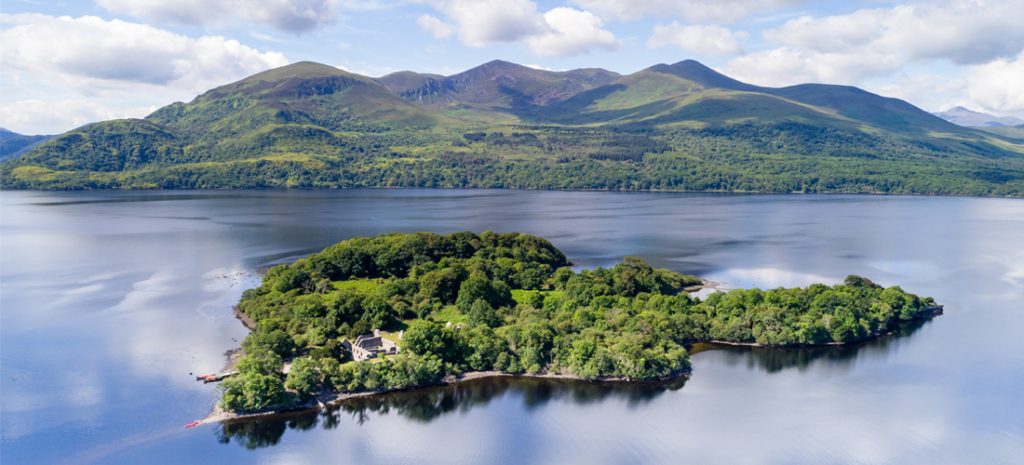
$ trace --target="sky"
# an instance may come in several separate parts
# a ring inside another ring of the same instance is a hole
[[[902,98],[926,110],[937,111],[960,105],[976,111],[1024,117],[1024,0],[838,1],[767,0],[78,0],[72,1],[2,0],[0,12],[0,127],[28,134],[55,134],[98,120],[143,116],[174,101],[188,101],[206,90],[270,68],[308,59],[374,77],[401,70],[453,74],[497,58],[553,71],[593,66],[628,74],[655,64],[695,59],[734,78],[758,85],[783,86],[809,82],[854,85],[885,96]]]

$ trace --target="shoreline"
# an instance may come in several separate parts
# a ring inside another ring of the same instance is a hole
[[[561,373],[512,373],[497,371],[475,371],[454,375],[446,375],[439,383],[419,386],[356,392],[332,391],[322,391],[311,398],[277,406],[261,411],[246,413],[236,413],[223,410],[217,401],[206,418],[198,420],[199,424],[206,424],[245,420],[304,411],[317,411],[338,405],[349,399],[378,396],[394,393],[454,385],[461,382],[491,378],[544,379],[604,384],[625,383],[657,383],[690,376],[693,367],[689,367],[660,377],[648,379],[634,379],[627,377],[600,377],[589,379],[578,375]],[[848,342],[831,342],[819,344],[784,345],[769,345],[752,342],[735,342],[714,340],[695,342],[687,346],[687,353],[693,354],[719,347],[728,347],[754,349],[792,349],[822,347],[836,348],[856,345],[894,335],[895,331],[872,334],[860,340]],[[226,351],[227,362],[223,371],[231,369],[236,365],[242,354],[242,347]],[[918,321],[927,320],[944,313],[944,305],[934,305],[928,308],[927,312],[909,321]],[[233,313],[250,332],[255,329],[254,321],[237,307],[233,306]],[[720,289],[723,284],[703,279],[701,288]]]
[[[219,192],[242,191],[258,192],[319,191],[329,192],[334,191],[369,190],[430,190],[453,191],[473,191],[490,190],[503,191],[609,193],[699,194],[749,196],[844,196],[924,197],[995,199],[1023,199],[1024,195],[994,195],[931,193],[908,193],[848,191],[821,191],[815,192],[795,191],[774,192],[770,191],[649,189],[596,189],[576,188],[572,189],[554,188],[494,187],[421,187],[399,186],[341,186],[319,187],[294,187],[269,186],[261,187],[214,188],[210,187],[192,188],[140,187],[108,187],[104,188],[82,187],[56,188],[10,188],[0,187],[0,191],[19,192],[126,192],[130,193],[147,192]]]
[[[872,333],[861,339],[848,342],[831,342],[812,344],[792,344],[786,345],[764,344],[753,342],[737,342],[717,340],[711,340],[696,342],[690,345],[691,348],[701,344],[712,348],[719,347],[747,348],[752,349],[790,349],[813,348],[834,348],[855,346],[885,337],[896,335],[896,330],[891,330],[883,333]],[[925,309],[927,313],[925,313],[903,323],[909,323],[928,320],[944,313],[944,306],[940,305],[936,305]],[[688,350],[691,354],[694,352]]]
[[[601,377],[589,379],[577,375],[560,373],[512,373],[497,371],[476,371],[464,373],[460,375],[447,375],[439,383],[427,385],[394,389],[380,389],[372,391],[349,392],[337,391],[325,391],[303,401],[291,404],[278,406],[264,411],[245,413],[228,412],[220,408],[219,404],[215,404],[210,414],[201,420],[199,424],[206,424],[246,420],[289,413],[308,411],[317,411],[339,405],[347,400],[366,397],[382,396],[394,393],[449,386],[469,381],[492,378],[541,379],[602,384],[628,383],[634,384],[663,382],[681,378],[688,378],[692,372],[691,368],[686,368],[662,377],[647,379],[634,379],[627,377]]]

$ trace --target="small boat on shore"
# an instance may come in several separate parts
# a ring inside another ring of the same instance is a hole
[[[220,381],[226,378],[236,375],[239,372],[235,371],[229,371],[231,372],[218,373],[214,373],[196,376],[196,381],[201,381],[205,383],[216,382]]]

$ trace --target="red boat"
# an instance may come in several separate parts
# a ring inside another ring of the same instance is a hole
[[[191,428],[199,425],[203,422],[201,420],[197,420],[183,426],[186,428]]]

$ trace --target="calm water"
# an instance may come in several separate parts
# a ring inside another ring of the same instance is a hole
[[[1024,454],[1024,201],[997,199],[846,196],[739,196],[550,192],[404,190],[325,192],[146,192],[56,193],[0,192],[0,418],[2,463],[91,463],[624,464],[647,463],[760,464],[1021,464]],[[738,286],[786,286],[838,281],[851,272],[934,297],[946,306],[946,315],[897,336],[852,349],[801,351],[712,350],[694,354],[692,379],[663,385],[609,386],[575,383],[486,381],[353,403],[331,412],[295,415],[267,421],[183,429],[182,425],[205,415],[216,399],[216,387],[195,383],[189,373],[215,371],[246,332],[229,311],[243,290],[258,281],[257,269],[305,255],[348,237],[394,231],[450,232],[464,229],[526,232],[546,236],[580,266],[609,265],[626,255],[639,255],[658,265]]]

